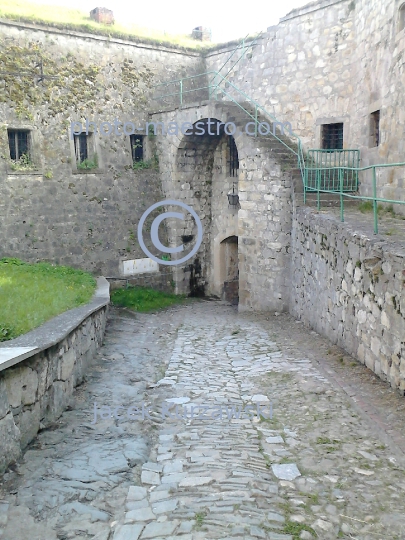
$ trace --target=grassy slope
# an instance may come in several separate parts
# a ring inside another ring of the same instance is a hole
[[[170,306],[176,304],[184,302],[186,298],[182,295],[176,295],[157,291],[153,289],[141,287],[127,287],[129,288],[116,290],[111,294],[111,300],[114,305],[121,307],[126,307],[138,312],[146,312]]]
[[[0,341],[5,341],[27,332],[55,316],[63,312],[88,302],[94,293],[96,282],[91,274],[63,266],[53,266],[47,263],[30,264],[14,259],[0,259]]]
[[[47,5],[33,4],[24,0],[1,0],[0,7],[0,18],[18,21],[44,24],[58,28],[83,31],[91,33],[135,41],[143,41],[190,49],[204,49],[212,45],[212,43],[204,43],[193,40],[190,36],[178,35],[170,35],[154,30],[134,25],[125,25],[117,23],[111,26],[100,24],[90,19],[89,13],[63,6],[52,6]]]

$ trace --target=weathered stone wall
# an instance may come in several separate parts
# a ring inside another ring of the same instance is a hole
[[[396,163],[405,161],[405,142],[404,138],[405,122],[405,98],[402,90],[405,82],[404,64],[405,30],[399,31],[399,9],[403,2],[386,0],[356,0],[355,16],[356,24],[356,48],[354,59],[356,68],[353,72],[354,78],[354,90],[351,102],[351,120],[352,140],[361,150],[362,166],[378,163]],[[394,169],[379,169],[377,178],[379,195],[385,198],[404,200],[405,175],[403,167]],[[370,113],[380,109],[380,131],[381,143],[377,148],[370,145]],[[372,195],[371,172],[362,175],[361,193]],[[397,205],[394,210],[405,213],[405,205]]]
[[[108,283],[103,294],[94,298],[87,306],[67,312],[19,338],[1,344],[0,351],[12,347],[36,347],[39,351],[15,365],[0,371],[0,473],[4,472],[8,465],[16,460],[22,451],[35,437],[40,429],[58,418],[68,405],[75,386],[82,382],[88,366],[95,353],[102,343],[105,329],[109,298],[108,293]]]
[[[112,278],[108,279],[112,291],[113,290],[120,289],[129,286],[147,287],[166,292],[173,293],[174,287],[172,272],[169,266],[162,266],[157,274],[152,272],[142,273],[126,278],[118,278],[120,279]]]
[[[288,309],[288,277],[285,271],[289,266],[289,253],[292,209],[291,204],[291,174],[282,167],[280,159],[280,148],[273,139],[255,138],[239,131],[234,134],[239,157],[238,189],[240,200],[240,208],[238,212],[229,207],[227,195],[232,186],[233,178],[228,176],[226,158],[226,135],[210,135],[205,126],[205,135],[157,136],[159,154],[166,165],[162,173],[162,182],[165,198],[184,202],[192,207],[200,217],[204,229],[203,242],[196,256],[185,263],[174,268],[174,278],[177,292],[189,291],[190,276],[197,257],[201,284],[207,293],[221,295],[221,252],[220,243],[229,236],[238,236],[240,310]],[[224,103],[209,103],[196,107],[189,107],[153,115],[153,121],[176,122],[180,126],[186,122],[206,121],[233,122],[239,127],[246,122],[234,106]],[[167,220],[169,244],[176,247],[182,244],[182,236],[189,235],[196,237],[196,228],[193,220],[189,214],[185,222]]]
[[[338,222],[332,215],[320,214],[308,208],[301,207],[296,210],[292,232],[292,257],[290,290],[291,298],[290,309],[292,314],[357,358],[382,379],[405,395],[405,248],[378,238],[373,238],[357,232],[346,224]]]
[[[399,9],[402,3],[388,0],[320,0],[294,10],[283,18],[278,25],[268,28],[253,50],[252,56],[248,55],[239,63],[228,77],[231,82],[254,99],[281,122],[290,122],[294,132],[300,136],[306,148],[321,148],[321,124],[340,122],[344,124],[344,149],[361,149],[361,166],[378,163],[396,163],[404,161],[405,147],[404,137],[405,121],[403,88],[405,81],[404,68],[405,30],[399,31]],[[381,198],[404,200],[404,168],[379,170],[377,192]],[[207,54],[207,70],[219,70],[229,55],[229,48],[225,47]],[[380,145],[375,147],[371,137],[371,113],[380,110]],[[360,192],[367,196],[371,195],[372,178],[369,172],[361,174]],[[236,99],[243,101],[243,97],[229,85],[226,90]],[[404,212],[404,205],[397,205],[395,211]]]
[[[94,146],[100,164],[96,170],[77,170],[69,122],[80,121],[85,127],[85,119],[95,122],[98,129],[101,122],[134,122],[136,127],[144,127],[152,106],[153,86],[162,81],[204,71],[203,61],[197,53],[81,33],[0,21],[0,71],[13,73],[0,79],[0,115],[2,119],[0,134],[0,210],[0,256],[14,256],[34,261],[40,259],[83,268],[100,275],[119,277],[119,260],[145,257],[136,240],[136,228],[142,214],[148,207],[163,198],[158,173],[155,169],[133,170],[129,135],[109,135],[93,134]],[[11,170],[7,128],[28,129],[32,131],[32,155],[37,170],[30,173]],[[152,138],[146,138],[145,161],[154,156],[155,150]],[[40,73],[37,65],[41,60],[46,78],[40,83],[37,78],[22,73]]]
[[[349,0],[333,1],[323,1],[310,3],[307,7],[296,10],[281,20],[279,25],[271,27],[263,35],[253,49],[252,57],[248,56],[238,64],[228,79],[241,90],[254,99],[281,122],[290,122],[294,131],[301,137],[307,148],[319,147],[320,127],[317,123],[326,118],[343,118],[348,122],[350,113],[350,101],[353,94],[353,78],[352,66],[355,61],[356,37],[354,25],[354,3]],[[229,53],[220,54],[216,52],[207,55],[207,70],[217,70],[224,63]],[[243,100],[231,86],[227,91],[236,98]],[[346,141],[350,141],[348,130]]]

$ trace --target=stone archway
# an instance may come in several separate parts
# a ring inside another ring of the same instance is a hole
[[[291,172],[283,169],[278,143],[267,137],[252,137],[242,129],[235,132],[232,145],[228,132],[216,131],[220,124],[237,120],[235,105],[228,103],[207,102],[155,114],[151,116],[166,124],[170,122],[190,126],[182,136],[157,138],[163,192],[166,198],[184,202],[192,207],[200,217],[204,228],[203,242],[195,257],[184,265],[173,267],[173,280],[176,293],[189,293],[191,284],[196,292],[222,297],[225,279],[220,277],[221,260],[226,256],[223,250],[231,250],[236,247],[221,246],[221,242],[232,236],[238,237],[239,311],[252,310],[269,310],[282,311],[288,303],[290,284],[290,276],[287,270],[290,266],[290,248],[292,215],[291,198]],[[183,244],[182,237],[195,239],[196,228],[191,218],[185,223],[171,223],[167,220],[169,244],[175,246]],[[226,156],[236,147],[239,165],[237,177],[233,177]],[[228,195],[235,181],[240,207],[234,209],[228,202]],[[196,133],[197,123],[207,127],[207,120],[211,120],[211,135]]]

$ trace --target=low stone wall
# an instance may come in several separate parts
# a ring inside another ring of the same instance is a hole
[[[354,230],[346,224],[338,221],[332,215],[320,214],[308,208],[300,207],[296,209],[293,223],[290,310],[292,314],[344,349],[363,363],[383,380],[387,381],[404,396],[405,390],[405,248],[386,241],[380,236],[370,237]]]
[[[82,382],[88,365],[97,350],[101,346],[105,329],[109,300],[109,283],[103,278],[99,278],[97,290],[91,302],[85,306],[66,312],[28,333],[13,340],[0,344],[0,474],[20,456],[22,450],[34,439],[41,428],[58,418],[69,403],[74,387]]]
[[[172,267],[167,266],[165,267],[161,265],[159,272],[144,273],[123,278],[107,278],[110,284],[111,291],[129,286],[149,287],[164,292],[173,293],[174,287]]]

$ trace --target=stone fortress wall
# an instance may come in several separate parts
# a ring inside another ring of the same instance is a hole
[[[108,313],[109,295],[109,285],[105,278],[99,278],[96,291],[90,302],[84,306],[67,311],[24,335],[7,342],[0,344],[0,474],[21,455],[21,451],[35,438],[38,432],[57,420],[71,402],[72,395],[76,386],[82,383],[95,354],[102,345]]]
[[[69,122],[78,121],[85,125],[85,119],[96,122],[135,121],[137,128],[147,122],[153,91],[152,86],[162,81],[204,71],[202,58],[196,53],[80,33],[68,32],[51,28],[41,29],[29,24],[0,21],[0,70],[15,74],[0,78],[0,115],[2,122],[0,133],[0,232],[0,256],[13,256],[31,260],[43,259],[83,268],[108,277],[120,277],[120,260],[145,258],[137,240],[136,228],[143,211],[162,198],[159,172],[153,168],[133,171],[129,136],[102,136],[92,133],[93,150],[98,154],[99,166],[97,170],[77,170]],[[33,157],[38,170],[33,173],[10,170],[7,128],[31,130]],[[36,64],[42,59],[44,75],[58,78],[45,80],[37,85],[35,77],[21,77],[20,73],[37,73]],[[152,158],[155,151],[153,137],[145,139],[144,160]]]
[[[68,122],[82,118],[114,122],[114,118],[147,120],[150,112],[154,120],[192,121],[212,117],[224,122],[236,116],[223,104],[222,110],[204,104],[192,107],[193,94],[188,94],[185,107],[176,109],[175,99],[157,106],[153,98],[155,84],[220,68],[230,53],[230,46],[220,46],[205,54],[112,39],[0,21],[2,64],[10,71],[19,71],[18,56],[33,69],[39,52],[47,75],[61,75],[60,82],[34,86],[32,80],[13,78],[0,83],[0,107],[5,123],[0,134],[1,155],[7,155],[7,126],[31,129],[39,168],[38,174],[12,173],[0,159],[0,256],[18,256],[33,260],[40,258],[81,267],[109,276],[119,277],[120,260],[145,257],[136,242],[136,226],[145,208],[169,196],[190,204],[200,213],[206,231],[203,246],[195,258],[172,272],[175,291],[188,292],[194,271],[195,285],[212,294],[220,293],[225,278],[223,253],[235,249],[221,243],[238,236],[239,310],[289,310],[348,351],[403,393],[405,377],[403,338],[405,334],[405,309],[400,300],[404,287],[402,254],[387,246],[374,257],[373,239],[362,238],[362,246],[348,227],[339,224],[339,233],[319,215],[292,207],[291,173],[286,171],[284,155],[269,141],[235,135],[240,164],[237,182],[241,206],[237,214],[229,209],[226,195],[234,180],[228,176],[225,139],[192,141],[184,136],[148,138],[145,143],[146,157],[159,154],[159,170],[132,171],[129,137],[93,137],[100,156],[100,170],[88,172],[74,170],[74,151],[69,139]],[[321,0],[291,12],[276,26],[269,28],[252,51],[236,67],[229,80],[283,122],[289,121],[307,148],[321,148],[321,129],[324,124],[343,123],[343,148],[360,149],[362,164],[402,162],[404,154],[403,69],[402,57],[405,46],[405,30],[398,31],[400,0]],[[378,177],[379,196],[404,200],[402,171],[386,169]],[[191,223],[178,227],[168,222],[167,239],[175,245],[195,232]],[[380,145],[372,146],[371,114],[380,110]],[[360,192],[370,194],[370,176],[362,175]],[[381,268],[380,286],[371,276]],[[338,256],[343,244],[350,250]],[[231,86],[228,94],[238,97]],[[196,94],[197,101],[207,96]]]
[[[399,31],[399,9],[403,2],[396,0],[320,0],[294,10],[282,19],[279,25],[270,27],[253,50],[252,57],[239,63],[229,81],[254,99],[281,122],[290,121],[294,132],[302,139],[306,149],[321,148],[321,126],[328,123],[343,122],[344,148],[361,150],[361,166],[379,163],[395,163],[404,161],[405,143],[404,135],[405,123],[403,86],[405,82],[403,55],[405,47],[405,30]],[[381,170],[378,179],[379,197],[404,200],[404,168]],[[380,110],[380,145],[374,148],[370,140],[370,114]],[[229,54],[218,49],[207,56],[207,70],[219,70]],[[362,173],[360,191],[365,195],[371,195],[371,173]],[[238,94],[230,87],[227,91],[236,98]],[[398,204],[395,210],[404,211]]]

